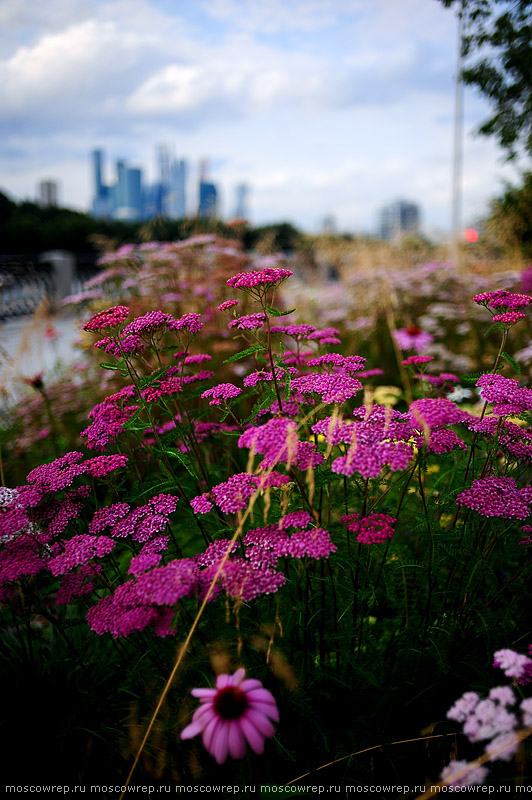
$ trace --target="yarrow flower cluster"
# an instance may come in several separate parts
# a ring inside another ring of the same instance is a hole
[[[204,327],[204,323],[201,320],[201,315],[196,313],[188,313],[183,315],[178,319],[172,319],[166,323],[168,330],[180,331],[184,330],[190,333],[197,333]]]
[[[532,722],[532,698],[522,699],[517,709],[518,699],[510,686],[498,686],[491,689],[487,698],[482,698],[475,692],[465,692],[446,713],[448,718],[462,724],[462,731],[472,743],[485,742],[485,751],[489,761],[510,761],[518,750],[522,738],[519,731],[530,727]],[[486,767],[480,767],[477,762],[453,761],[442,772],[441,777],[448,785],[463,786],[484,782],[489,772]],[[527,657],[509,649],[504,649],[494,653],[494,666],[503,669],[506,675],[523,684],[532,678],[532,661]]]
[[[518,414],[528,410],[532,409],[532,390],[525,387],[521,387],[517,381],[503,376],[497,373],[488,373],[483,375],[477,380],[476,385],[481,388],[481,394],[482,398],[493,405],[493,414],[503,416],[510,414]]]
[[[329,353],[318,357],[309,359],[307,361],[307,366],[331,366],[346,372],[353,372],[363,370],[366,359],[358,355],[344,356],[338,353]]]
[[[270,327],[270,333],[277,333],[292,337],[297,340],[308,339],[317,331],[314,325],[303,323],[301,324],[275,325]]]
[[[209,403],[209,405],[220,405],[222,401],[231,399],[241,394],[242,390],[230,383],[223,383],[204,391],[201,395],[202,398],[212,398]]]
[[[344,515],[340,521],[345,524],[349,531],[357,534],[356,538],[358,543],[369,545],[382,543],[392,538],[395,532],[394,525],[397,519],[387,514],[381,513],[372,513],[362,518],[358,513]]]
[[[48,566],[53,575],[61,575],[72,570],[75,567],[79,565],[86,565],[96,557],[100,558],[108,554],[115,546],[115,542],[110,538],[106,536],[96,536],[89,534],[81,534],[73,537],[65,543],[64,552],[50,559]]]
[[[481,479],[474,480],[472,486],[461,493],[456,498],[456,503],[471,509],[483,516],[508,518],[525,519],[530,513],[530,502],[532,502],[532,487],[528,486],[520,489],[517,485],[515,479],[507,477],[489,477]]]
[[[413,426],[421,430],[428,429],[434,429],[456,424],[464,420],[468,416],[453,401],[446,398],[436,398],[428,397],[413,401],[410,405],[409,416]]]
[[[240,436],[237,446],[249,448],[255,453],[263,455],[264,459],[260,465],[260,469],[268,469],[279,463],[286,463],[288,468],[295,465],[305,469],[309,466],[309,459],[313,466],[323,462],[323,456],[318,452],[313,444],[300,442],[297,432],[297,423],[292,419],[285,417],[276,417],[261,426],[251,427]]]
[[[134,386],[128,386],[116,393],[106,398],[103,402],[96,405],[88,414],[93,423],[81,432],[80,436],[85,438],[87,448],[94,450],[103,450],[119,436],[127,422],[140,407],[136,405],[123,405],[123,401],[136,395],[136,390]]]
[[[434,360],[434,356],[412,355],[402,361],[403,366],[417,366],[428,363],[433,360]]]
[[[139,335],[132,334],[126,335],[121,334],[118,341],[108,337],[104,337],[95,343],[94,347],[98,349],[103,349],[105,353],[115,356],[117,358],[121,358],[125,355],[138,355],[147,345]]]
[[[124,328],[123,333],[124,336],[130,334],[141,335],[151,334],[163,327],[167,327],[168,323],[175,322],[171,314],[158,310],[149,312],[142,316],[135,319]]]
[[[239,317],[229,322],[228,328],[237,328],[243,330],[253,330],[263,326],[267,318],[263,312],[257,312],[257,313]]]
[[[111,328],[118,327],[126,320],[130,313],[130,309],[125,306],[114,306],[96,314],[82,326],[84,330],[91,332],[97,332]]]
[[[276,286],[289,277],[293,275],[292,271],[276,267],[266,267],[262,269],[249,272],[240,273],[227,280],[227,285],[234,288],[247,289],[253,289],[257,287],[267,287]]]
[[[291,388],[304,394],[318,393],[321,397],[323,402],[328,403],[341,403],[350,398],[355,396],[362,388],[361,382],[343,373],[327,374],[314,373],[292,379]]]
[[[497,322],[502,323],[505,325],[511,326],[517,323],[521,319],[526,318],[526,314],[522,312],[511,311],[509,312],[502,313],[493,316],[491,322]]]
[[[494,653],[494,666],[503,670],[505,675],[514,679],[520,684],[524,684],[532,682],[532,660],[528,657],[510,649],[502,649]]]
[[[452,373],[443,372],[438,375],[419,374],[415,376],[420,379],[425,380],[433,386],[437,388],[441,387],[447,384],[459,383],[459,377]]]
[[[383,406],[376,405],[369,409],[364,406],[354,410],[354,414],[365,418],[351,423],[332,417],[312,426],[312,430],[325,436],[330,444],[348,443],[349,447],[346,455],[338,456],[330,466],[333,472],[350,476],[357,472],[365,478],[378,477],[385,465],[389,465],[392,471],[403,470],[408,466],[414,454],[413,448],[422,444],[422,440],[408,421],[408,417]]]
[[[486,292],[478,294],[473,297],[473,301],[488,308],[503,308],[509,311],[514,311],[518,309],[526,307],[532,303],[532,297],[522,294],[514,293],[504,290],[499,290],[492,292]]]

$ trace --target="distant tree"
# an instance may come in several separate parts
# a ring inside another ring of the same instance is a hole
[[[464,33],[462,45],[465,67],[461,75],[465,83],[476,87],[491,103],[494,114],[480,126],[479,131],[483,135],[494,136],[507,152],[509,159],[516,157],[519,145],[532,156],[532,0],[440,0],[445,7],[456,7],[463,17]]]
[[[266,253],[276,252],[280,250],[289,251],[297,248],[300,242],[301,236],[300,232],[291,224],[286,222],[280,222],[252,229],[247,232],[244,237],[245,246],[251,249],[257,249],[261,252]]]
[[[486,221],[486,231],[494,243],[509,251],[513,257],[532,258],[532,173],[528,172],[523,175],[523,186],[517,187],[507,183],[503,194],[491,202],[489,216]]]
[[[0,252],[4,254],[36,254],[55,249],[69,250],[78,253],[96,252],[107,246],[119,246],[125,243],[137,243],[152,240],[178,240],[205,233],[229,239],[244,239],[244,245],[252,249],[266,236],[270,238],[273,251],[295,249],[302,236],[290,223],[280,223],[256,229],[248,228],[246,224],[236,225],[214,218],[189,218],[178,220],[170,220],[163,217],[156,217],[146,222],[127,222],[116,220],[102,220],[67,208],[43,207],[29,201],[23,201],[17,204],[0,191]]]
[[[16,204],[12,201],[4,194],[0,191],[0,221],[5,221],[10,218],[16,209]]]

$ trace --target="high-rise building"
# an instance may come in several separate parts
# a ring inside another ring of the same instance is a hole
[[[217,215],[217,190],[214,184],[204,181],[200,181],[199,190],[199,207],[198,216],[202,218],[215,218]]]
[[[50,179],[43,180],[39,183],[38,192],[38,203],[43,207],[57,207],[58,203],[58,187],[56,182]]]
[[[415,234],[419,233],[420,223],[420,209],[418,205],[412,202],[404,200],[397,200],[381,209],[379,223],[379,234],[381,239],[394,242],[398,241],[406,234]]]
[[[95,185],[95,197],[100,197],[102,193],[103,187],[102,175],[103,161],[103,154],[101,150],[94,150],[93,153],[94,181]]]
[[[92,212],[95,217],[102,218],[110,217],[112,213],[111,194],[110,187],[105,185],[102,177],[104,164],[103,158],[103,152],[100,150],[94,150],[92,154],[93,165],[94,193],[92,207]]]
[[[249,215],[248,204],[249,188],[246,184],[242,183],[237,185],[235,190],[236,198],[234,217],[237,219],[248,219]]]
[[[185,160],[178,160],[171,157],[168,146],[163,144],[158,146],[158,163],[160,195],[161,203],[157,213],[161,213],[170,219],[183,219],[186,215],[186,189],[187,167]]]
[[[173,161],[170,165],[169,181],[163,203],[163,210],[167,217],[171,219],[183,219],[186,215],[186,163],[183,159]]]
[[[120,160],[116,162],[117,176],[117,181],[114,196],[114,204],[112,215],[114,218],[126,221],[135,221],[141,219],[143,215],[142,198],[142,173],[140,169],[128,167],[124,161]]]
[[[201,218],[215,218],[218,214],[218,194],[216,186],[207,180],[208,160],[204,158],[200,163],[199,198],[198,216]]]
[[[110,185],[106,185],[104,174],[104,155],[101,149],[94,150],[91,155],[94,190],[92,206],[92,213],[95,217],[120,219],[127,221],[146,220],[162,214],[170,219],[184,219],[187,213],[187,200],[186,189],[188,168],[185,159],[175,159],[165,144],[157,148],[157,160],[158,180],[152,185],[144,185],[141,168],[130,167],[124,159],[116,160],[116,180]],[[213,184],[203,181],[205,185],[200,191],[200,215],[205,216],[215,216],[217,212],[217,191]]]

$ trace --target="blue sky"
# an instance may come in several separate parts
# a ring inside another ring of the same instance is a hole
[[[89,154],[97,146],[107,153],[107,180],[112,181],[112,161],[124,156],[133,166],[142,166],[147,180],[155,180],[155,146],[165,143],[190,162],[190,197],[193,204],[199,159],[209,157],[211,178],[220,187],[223,216],[230,217],[234,209],[234,186],[242,181],[250,185],[250,218],[255,225],[285,219],[308,231],[318,230],[325,215],[334,215],[340,231],[374,231],[379,207],[399,197],[419,202],[426,230],[450,228],[456,19],[435,0],[84,0],[3,0],[0,9],[0,188],[15,199],[34,198],[39,180],[50,177],[59,181],[61,203],[86,211],[93,192]],[[468,89],[465,98],[464,180],[463,217],[466,226],[484,213],[491,198],[501,192],[503,178],[517,180],[516,168],[507,164],[494,142],[471,134],[489,112],[485,102]]]

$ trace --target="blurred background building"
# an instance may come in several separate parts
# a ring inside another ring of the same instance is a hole
[[[398,241],[406,234],[419,234],[421,217],[420,208],[416,203],[400,199],[385,206],[381,209],[379,217],[379,236],[382,240],[393,242]]]
[[[56,182],[50,179],[40,181],[38,188],[38,202],[41,207],[57,207],[58,203],[58,186]]]
[[[93,151],[92,156],[93,185],[94,189],[92,208],[92,215],[99,218],[119,219],[126,221],[146,220],[158,215],[162,215],[170,219],[181,219],[187,215],[186,183],[187,179],[187,162],[183,159],[174,159],[166,145],[159,145],[157,152],[157,181],[151,185],[144,181],[142,169],[128,165],[125,160],[117,160],[115,164],[115,182],[108,186],[104,179],[105,168],[103,151],[99,149]]]

